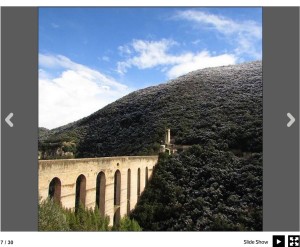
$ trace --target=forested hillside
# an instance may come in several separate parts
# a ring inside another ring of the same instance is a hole
[[[205,145],[209,144],[223,150],[231,150],[237,153],[250,152],[260,152],[262,148],[262,73],[261,62],[253,62],[237,65],[211,68],[195,71],[163,84],[136,91],[103,108],[91,115],[76,122],[48,131],[40,131],[39,150],[53,147],[53,142],[61,146],[63,142],[75,143],[74,153],[76,157],[85,157],[156,154],[164,137],[165,128],[170,128],[172,137],[176,144],[185,144],[189,145],[196,144]]]
[[[257,153],[245,158],[236,157],[233,153],[219,150],[211,146],[207,147],[194,146],[178,155],[166,157],[161,157],[151,181],[141,197],[134,211],[132,212],[131,217],[138,221],[143,230],[160,231],[221,231],[225,230],[230,231],[262,231],[262,174],[263,170],[262,165],[262,153]]]

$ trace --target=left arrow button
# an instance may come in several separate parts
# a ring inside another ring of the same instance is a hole
[[[11,122],[11,118],[12,118],[14,114],[12,113],[10,113],[5,119],[6,123],[11,127],[13,127],[13,123]]]

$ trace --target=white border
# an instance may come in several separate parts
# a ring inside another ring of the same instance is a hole
[[[118,238],[113,239],[115,245],[119,245],[123,247],[146,246],[162,245],[171,246],[184,246],[188,243],[193,243],[199,246],[205,244],[206,247],[213,246],[228,246],[232,247],[239,246],[243,246],[242,238],[250,239],[256,236],[269,239],[269,244],[263,246],[271,246],[272,242],[271,233],[204,233],[202,232],[199,237],[199,233],[184,233],[180,234],[174,233],[147,233],[119,233]],[[162,0],[130,0],[130,2],[125,0],[87,0],[83,1],[72,2],[72,6],[101,6],[105,7],[114,6],[133,6],[146,6],[153,7],[168,6],[172,7],[181,6],[209,6],[213,7],[218,6],[231,6],[250,7],[273,6],[300,6],[300,0],[286,0],[279,3],[272,0],[254,0],[250,1],[230,0],[212,0],[208,1],[192,0],[160,1]],[[55,242],[57,246],[88,246],[88,247],[97,246],[101,243],[107,243],[111,242],[111,237],[110,233],[35,233],[1,233],[0,241],[6,238],[16,239],[21,241],[15,242],[14,246],[28,246],[32,247],[39,246],[43,242],[43,247],[52,246]],[[30,6],[53,7],[70,6],[70,0],[53,0],[51,1],[39,0],[14,0],[0,0],[0,55],[1,53],[1,6]],[[0,122],[0,175],[1,173],[1,120]],[[1,181],[0,183],[0,232],[1,230]],[[0,59],[0,93],[1,91],[1,57]],[[163,239],[166,241],[155,243],[157,239]],[[133,240],[127,246],[128,237]],[[1,101],[0,103],[0,117],[1,115]],[[146,239],[151,239],[151,241],[146,241]],[[101,236],[101,240],[97,239]]]
[[[55,246],[60,247],[97,247],[101,246],[122,247],[158,247],[162,246],[171,247],[186,247],[190,246],[213,247],[223,247],[262,246],[272,246],[273,239],[273,235],[285,235],[285,246],[288,246],[288,235],[299,235],[299,232],[229,232],[183,232],[179,233],[173,232],[120,232],[116,235],[110,232],[2,232],[0,236],[0,240],[6,241],[6,245],[3,241],[1,246],[14,247],[51,247]],[[13,241],[13,245],[8,244],[8,240]],[[253,241],[246,244],[244,240]],[[256,241],[264,241],[264,243]]]

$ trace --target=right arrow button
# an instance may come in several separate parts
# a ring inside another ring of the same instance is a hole
[[[291,113],[287,113],[287,115],[290,120],[287,124],[287,127],[291,127],[295,121],[295,119],[292,115]]]

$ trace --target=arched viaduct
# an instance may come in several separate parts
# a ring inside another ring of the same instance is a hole
[[[120,218],[128,214],[135,206],[139,197],[150,179],[155,165],[157,164],[158,156],[122,156],[118,157],[109,157],[97,158],[75,159],[49,160],[39,160],[39,195],[43,201],[49,196],[60,203],[63,207],[76,209],[81,202],[87,208],[93,208],[97,205],[102,215],[108,215],[110,218],[110,225],[118,222]]]

